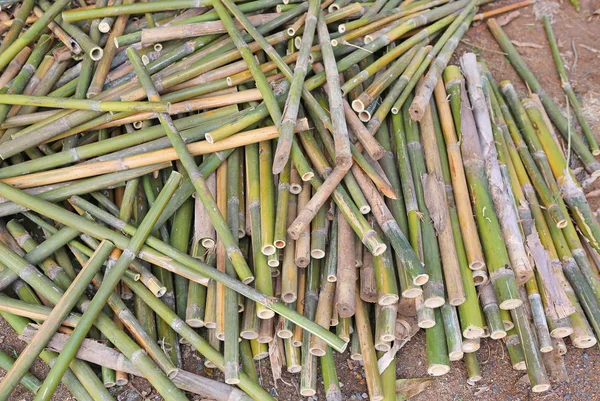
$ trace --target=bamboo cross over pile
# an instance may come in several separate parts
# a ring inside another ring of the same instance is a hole
[[[577,162],[592,179],[600,174],[597,140],[569,81],[549,19],[543,21],[558,76],[577,118],[565,119],[494,18],[486,24],[531,92],[525,97],[472,53],[462,53],[457,66],[449,63],[472,22],[533,3],[529,1],[481,12],[479,0],[378,0],[374,2],[249,0],[70,1],[25,0],[0,2],[10,20],[0,23],[0,276],[0,315],[28,345],[16,359],[0,352],[0,401],[7,400],[21,382],[35,401],[49,401],[61,381],[77,401],[114,400],[107,387],[124,386],[132,375],[146,378],[164,400],[184,401],[195,394],[220,401],[276,399],[259,381],[256,362],[267,358],[276,384],[285,368],[297,382],[298,397],[323,396],[329,401],[347,399],[338,376],[335,354],[348,352],[351,359],[362,361],[369,400],[405,400],[429,385],[428,379],[397,379],[395,361],[405,364],[402,348],[424,328],[427,374],[438,377],[450,371],[450,361],[464,360],[470,384],[482,378],[477,354],[482,338],[504,341],[513,369],[526,370],[534,393],[548,391],[556,373],[563,370],[564,337],[580,348],[594,347],[600,335],[600,226],[571,167]],[[224,383],[184,369],[184,343],[202,356],[204,368],[223,371]],[[45,379],[28,372],[37,356],[52,367]],[[565,154],[565,142],[576,157]]]

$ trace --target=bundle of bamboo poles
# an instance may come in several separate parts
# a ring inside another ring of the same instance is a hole
[[[165,400],[184,401],[190,393],[217,400],[274,399],[259,383],[255,361],[268,358],[275,383],[285,369],[297,379],[301,397],[319,393],[318,364],[327,401],[343,400],[333,351],[362,360],[370,400],[405,400],[430,382],[396,378],[396,361],[406,364],[401,348],[424,328],[427,373],[433,377],[448,373],[451,361],[464,360],[470,383],[481,379],[477,353],[482,339],[503,340],[514,369],[527,370],[533,392],[548,391],[551,379],[564,380],[565,337],[580,349],[594,346],[600,333],[600,227],[571,168],[577,163],[591,178],[600,175],[598,144],[571,87],[549,21],[544,21],[557,70],[583,135],[560,113],[493,18],[487,24],[533,94],[523,99],[509,81],[496,82],[483,62],[468,52],[460,58],[460,68],[448,63],[472,21],[532,4],[528,1],[478,14],[479,0],[279,1],[186,0],[118,1],[25,0],[4,9],[0,67],[0,314],[27,345],[17,360],[0,353],[0,365],[7,373],[0,382],[0,401],[7,400],[20,382],[40,401],[50,399],[61,380],[77,400],[113,400],[106,388],[126,385],[130,375],[145,377]],[[223,371],[223,383],[183,370],[182,342],[203,355],[205,368]],[[28,371],[38,356],[52,367],[46,378],[34,378]]]

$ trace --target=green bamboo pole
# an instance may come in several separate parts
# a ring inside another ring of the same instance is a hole
[[[580,104],[568,78],[558,46],[556,38],[552,29],[551,23],[548,17],[545,15],[541,18],[546,32],[559,77],[561,81],[561,85],[567,96],[582,130],[589,145],[593,155],[596,156],[600,154],[600,148],[595,137],[583,112]]]
[[[168,200],[181,181],[181,175],[174,172],[153,206],[124,251],[103,282],[97,294],[87,308],[79,324],[72,334],[63,351],[52,368],[38,394],[36,401],[48,400],[58,384],[60,379],[94,321],[111,294],[122,275],[141,248]],[[138,366],[154,383],[157,388],[165,398],[176,400],[185,399],[184,395],[169,381],[165,375],[158,374],[146,361]]]
[[[392,128],[395,145],[395,155],[398,163],[398,167],[407,216],[408,236],[411,246],[420,258],[422,254],[421,229],[421,222],[416,195],[416,191],[412,177],[412,171],[409,158],[406,140],[406,134],[403,123],[403,119],[401,115],[397,114],[392,116]],[[406,269],[402,269],[398,275],[401,290],[404,297],[413,298],[422,294],[422,289],[414,284],[409,278]],[[396,265],[400,266],[403,264],[399,263]]]
[[[94,378],[98,380],[91,368],[81,361],[74,360],[70,367],[66,372],[62,380],[69,391],[78,401],[93,401],[94,399],[82,384],[83,381],[87,386],[91,382],[87,379]],[[5,312],[0,312],[0,314],[17,333],[21,334],[25,328],[30,322],[30,320],[20,316]],[[58,354],[45,350],[40,353],[40,358],[48,365],[52,365],[53,361],[57,358]],[[76,377],[74,373],[78,373],[79,377]],[[102,385],[101,381],[99,384]]]
[[[465,168],[465,173],[474,209],[486,262],[492,283],[501,309],[509,310],[520,306],[522,302],[519,296],[513,270],[504,268],[511,265],[498,219],[495,213],[486,212],[494,210],[493,202],[489,193],[484,169],[482,152],[473,115],[470,109],[470,105],[463,82],[461,82],[461,127],[462,131],[461,146],[461,152]]]
[[[168,115],[160,113],[159,116],[162,125],[169,139],[178,153],[181,161],[204,204],[215,227],[227,249],[228,256],[232,261],[241,280],[246,283],[251,282],[253,277],[239,249],[235,244],[234,238],[228,228],[223,216],[219,213],[215,203],[197,166],[191,155],[190,155],[180,134]],[[128,48],[128,55],[135,69],[139,79],[147,89],[149,98],[156,99],[160,99],[149,76],[139,57],[133,48]]]
[[[453,49],[466,33],[475,13],[471,12],[462,19],[456,18],[437,41],[436,43],[421,63],[411,79],[406,86],[402,93],[392,107],[392,113],[400,111],[401,107],[407,100],[408,96],[416,86],[418,80],[425,72],[434,59],[440,59],[440,67],[444,67],[448,63],[443,60],[449,58],[447,51],[452,55]]]
[[[511,63],[519,75],[528,85],[531,91],[539,96],[550,118],[566,141],[570,141],[572,148],[577,155],[588,172],[593,175],[600,174],[600,164],[595,159],[590,151],[579,136],[572,134],[570,125],[556,105],[547,93],[543,90],[541,86],[506,34],[494,18],[489,18],[487,22],[488,27],[509,59]]]
[[[256,279],[255,287],[258,291],[267,295],[273,295],[273,284],[270,269],[268,265],[266,256],[261,249],[262,245],[261,236],[262,230],[260,190],[260,167],[259,144],[253,144],[245,147],[245,151],[247,186],[248,199],[247,203],[252,230],[252,248],[254,272]],[[256,313],[259,318],[266,319],[273,317],[273,312],[261,305],[256,305]],[[270,169],[264,168],[265,173],[271,175]]]
[[[286,230],[289,223],[288,220],[288,211],[290,200],[290,188],[291,166],[291,161],[288,162],[280,174],[277,186],[277,200],[275,218],[274,236],[273,243],[277,249],[281,249],[290,244],[287,241],[287,234]]]
[[[228,384],[239,384],[240,380],[240,353],[238,341],[240,328],[238,310],[238,295],[232,288],[225,288],[224,305],[225,316],[224,361],[224,370],[225,382]],[[227,221],[231,232],[237,232],[239,225],[238,217],[240,193],[240,150],[237,148],[227,160],[227,184],[226,188],[227,204]],[[225,267],[226,274],[235,279],[236,273],[231,261],[228,260]],[[237,239],[234,235],[235,244],[238,245]]]
[[[4,394],[0,398],[7,399],[15,387],[21,380],[30,368],[36,358],[43,350],[52,336],[60,326],[63,320],[75,305],[114,247],[110,242],[104,241],[98,248],[93,256],[83,268],[72,284],[54,307],[53,311],[41,326],[37,334],[26,348],[20,353],[19,357],[0,383],[0,394]]]
[[[35,0],[26,0],[22,2],[18,11],[14,16],[14,20],[9,30],[5,36],[0,47],[0,53],[2,53],[19,37],[27,19],[36,3]]]
[[[275,213],[275,202],[274,183],[272,169],[272,163],[273,155],[270,141],[264,141],[259,143],[259,154],[260,196],[260,232],[261,246],[260,250],[264,255],[269,256],[275,254],[276,250],[274,243]]]
[[[83,99],[70,99],[41,96],[33,96],[13,94],[0,94],[0,104],[4,104],[56,108],[117,112],[168,112],[168,105],[164,103],[138,102],[125,102],[119,101],[115,102],[111,102]]]
[[[334,356],[330,347],[327,347],[325,355],[320,358],[321,368],[324,384],[326,401],[342,401],[342,395],[337,373],[336,370]]]
[[[412,181],[414,184],[418,210],[421,214],[421,228],[423,252],[421,256],[427,272],[429,276],[429,280],[424,287],[423,297],[424,297],[425,306],[429,308],[437,308],[445,303],[445,297],[440,252],[435,230],[430,214],[425,201],[425,196],[422,178],[426,174],[426,170],[422,144],[421,144],[418,125],[411,122],[408,112],[408,107],[403,108],[404,127],[406,127],[406,144],[412,172]]]
[[[14,39],[12,43],[3,49],[0,55],[0,70],[3,70],[16,55],[26,46],[38,37],[38,36],[59,13],[69,4],[69,0],[58,0],[42,16],[21,35]],[[28,7],[29,3],[26,3],[26,7]]]
[[[468,91],[475,119],[480,136],[481,147],[484,158],[490,192],[498,218],[517,284],[521,285],[528,281],[533,275],[533,269],[529,261],[529,256],[523,243],[523,238],[519,226],[517,214],[515,208],[511,206],[511,200],[499,166],[497,146],[494,140],[490,117],[484,95],[475,55],[474,53],[467,53],[461,57],[461,66],[468,84]]]
[[[544,122],[541,111],[533,101],[527,99],[523,101],[524,107],[535,129],[535,132],[547,156],[551,169],[563,196],[563,198],[571,210],[573,216],[578,226],[594,249],[600,249],[600,226],[594,216],[582,190],[576,179],[568,167],[567,162],[550,133],[548,128]]]
[[[426,329],[427,373],[432,376],[441,376],[447,373],[450,369],[449,357],[444,326],[440,309],[435,309],[435,326]]]
[[[188,199],[178,211],[175,215],[172,226],[170,236],[171,245],[176,249],[182,252],[188,252],[188,247],[190,240],[190,235],[192,223],[192,213],[194,203],[192,199]],[[175,291],[175,297],[176,311],[180,318],[185,320],[188,295],[188,289],[189,281],[185,278],[176,274],[174,277]]]
[[[21,379],[21,383],[26,389],[34,394],[36,394],[42,383],[37,377],[30,373],[26,372]],[[0,368],[1,368],[8,372],[14,366],[15,360],[11,356],[4,352],[0,350]]]
[[[68,22],[73,22],[91,19],[110,17],[114,17],[122,15],[137,14],[151,13],[205,6],[212,4],[207,0],[163,0],[149,3],[142,3],[118,5],[109,6],[98,8],[90,8],[74,9],[63,12],[63,19]]]

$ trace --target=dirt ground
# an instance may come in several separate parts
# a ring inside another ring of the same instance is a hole
[[[434,380],[424,392],[412,399],[416,401],[469,401],[473,400],[486,401],[589,401],[600,400],[600,352],[597,346],[584,350],[576,349],[569,344],[565,362],[570,379],[568,383],[554,384],[551,391],[537,395],[531,393],[523,379],[524,373],[512,370],[506,349],[501,342],[484,339],[478,353],[483,379],[474,386],[466,384],[466,372],[463,361],[453,362],[450,373]],[[600,134],[600,0],[580,0],[581,10],[578,14],[567,0],[555,9],[554,28],[575,91],[582,97],[584,108],[595,132]],[[520,16],[504,28],[510,38],[521,43],[518,49],[544,88],[561,107],[565,107],[564,97],[541,22],[536,19],[532,6],[520,10]],[[453,58],[452,64],[466,51],[473,51],[485,60],[497,81],[510,79],[522,95],[526,95],[526,88],[506,59],[484,23],[480,23],[470,29]],[[335,355],[344,400],[368,400],[362,367],[355,363],[349,363],[348,353]],[[397,378],[426,377],[424,334],[421,332],[399,352],[397,359]],[[268,363],[264,360],[256,364],[264,387],[280,400],[302,400],[298,394],[299,376],[285,373],[283,379],[274,387]],[[127,386],[110,390],[119,401],[161,400],[144,379],[135,379]],[[0,349],[8,353],[19,352],[24,346],[4,320],[0,318]],[[183,348],[186,370],[222,379],[218,371],[205,371],[202,358],[186,344]],[[20,386],[11,396],[10,401],[29,401],[34,397]],[[66,401],[74,399],[62,385],[52,398],[56,401]],[[31,371],[41,379],[47,374],[49,368],[38,360]],[[483,11],[516,2],[516,0],[494,2],[483,7]],[[323,386],[319,376],[317,400],[324,400]],[[600,198],[589,198],[594,211],[600,207]],[[600,183],[595,183],[590,190],[600,189]],[[200,397],[190,395],[190,400],[199,401]]]

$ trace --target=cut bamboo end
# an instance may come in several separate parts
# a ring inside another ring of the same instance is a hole
[[[297,373],[301,372],[302,368],[300,365],[292,365],[287,367],[287,371],[290,373]]]
[[[551,337],[555,338],[556,339],[560,339],[565,338],[571,335],[574,331],[572,327],[559,327],[557,328],[556,328],[550,332]]]
[[[445,304],[445,300],[444,297],[438,296],[428,297],[424,302],[424,306],[428,308],[433,309],[438,308]]]
[[[461,305],[466,302],[466,298],[464,297],[456,297],[450,300],[449,299],[449,304],[453,306],[457,306]]]
[[[463,336],[467,339],[476,339],[480,338],[484,335],[484,331],[483,328],[475,327],[467,327],[463,332]]]
[[[360,207],[359,210],[361,214],[365,215],[369,213],[370,213],[371,209],[370,206],[366,205],[364,205]]]
[[[256,340],[258,337],[258,333],[254,330],[241,330],[240,333],[240,337],[247,340]]]
[[[94,61],[99,61],[103,56],[103,49],[99,47],[93,47],[90,51],[89,57]]]
[[[275,314],[272,310],[268,309],[262,309],[257,311],[257,315],[259,319],[266,320],[273,318]]]
[[[276,240],[275,242],[274,240],[274,245],[277,249],[281,249],[285,248],[286,244],[286,241],[282,240]]]
[[[261,248],[261,253],[262,251],[263,255],[269,256],[275,254],[276,250],[276,247],[273,245],[265,245]]]
[[[565,228],[568,224],[568,221],[566,220],[562,220],[558,222],[557,221],[556,226],[561,229]]]
[[[421,287],[413,287],[415,288],[410,288],[402,292],[402,297],[404,298],[413,299],[418,297],[422,295],[423,291]]]
[[[306,388],[308,389],[302,389],[300,392],[301,395],[305,397],[311,397],[315,395],[316,395],[316,390]]]
[[[129,382],[129,380],[125,377],[118,377],[116,381],[117,386],[124,386],[128,384]]]
[[[191,327],[196,328],[201,328],[205,326],[205,324],[203,320],[195,318],[189,318],[191,319],[186,319],[186,323]]]
[[[101,21],[98,26],[98,30],[102,33],[108,33],[111,31],[112,25],[106,21]]]
[[[293,336],[293,332],[289,330],[284,329],[277,331],[277,336],[283,339],[288,339],[292,337]]]
[[[476,286],[483,285],[487,283],[489,279],[489,278],[485,270],[472,270],[472,275],[475,287]]]
[[[321,357],[325,355],[325,350],[321,349],[318,347],[311,347],[313,348],[309,348],[309,353],[312,355],[319,357]]]
[[[396,304],[399,300],[399,296],[394,294],[387,294],[379,297],[378,302],[379,305],[383,306],[392,305]]]
[[[464,358],[464,352],[461,350],[457,350],[455,351],[450,351],[449,354],[449,360],[452,361],[458,361]],[[479,379],[476,380],[480,380],[481,376]]]
[[[596,156],[600,155],[600,150],[597,149],[592,151],[592,155]],[[596,171],[591,175],[594,176],[595,176],[597,172],[598,172],[599,175],[600,173],[600,172],[597,171]]]
[[[553,351],[553,347],[549,345],[545,346],[541,346],[540,348],[540,352],[543,353],[548,353]]]
[[[286,303],[291,303],[297,300],[297,295],[293,293],[283,293],[281,296],[282,301]]]
[[[354,111],[359,112],[363,111],[365,107],[363,102],[359,99],[354,99],[351,104]]]
[[[319,249],[314,249],[316,250],[311,250],[311,252],[310,253],[312,258],[317,259],[322,259],[325,257],[325,253],[324,251]]]
[[[469,266],[470,269],[475,271],[484,269],[485,267],[485,263],[481,261],[474,261],[470,263]]]
[[[331,4],[328,8],[328,12],[330,13],[336,11],[340,9],[340,6],[337,4]]]
[[[380,339],[385,342],[388,343],[389,343],[395,340],[395,336],[391,334],[383,334]]]
[[[523,371],[527,369],[526,365],[524,361],[521,361],[514,364],[513,367],[514,370]]]
[[[158,298],[162,297],[166,292],[167,291],[166,287],[161,284],[157,279],[151,278],[147,283],[146,285],[149,290]]]
[[[433,327],[437,324],[436,323],[434,319],[430,319],[424,318],[426,319],[422,319],[418,322],[418,326],[423,329],[428,329]]]
[[[451,368],[447,365],[435,364],[432,365],[430,365],[427,369],[427,373],[431,376],[441,376],[447,374]]]
[[[371,118],[371,113],[367,110],[363,110],[358,113],[358,115],[359,119],[363,122],[369,122]]]
[[[540,384],[532,386],[532,392],[540,393],[543,392],[550,390],[551,387],[550,384]]]
[[[497,330],[495,331],[490,333],[490,338],[497,340],[506,337],[507,334],[506,331],[502,330]]]
[[[572,344],[577,348],[583,349],[593,347],[597,342],[596,338],[592,336],[583,335],[572,339]]]
[[[523,304],[522,300],[516,299],[510,299],[504,301],[499,305],[500,309],[507,310],[512,310],[517,308]]]
[[[206,239],[202,239],[201,243],[203,247],[207,249],[211,249],[214,248],[215,244],[215,243],[214,239],[210,238],[204,238]]]

